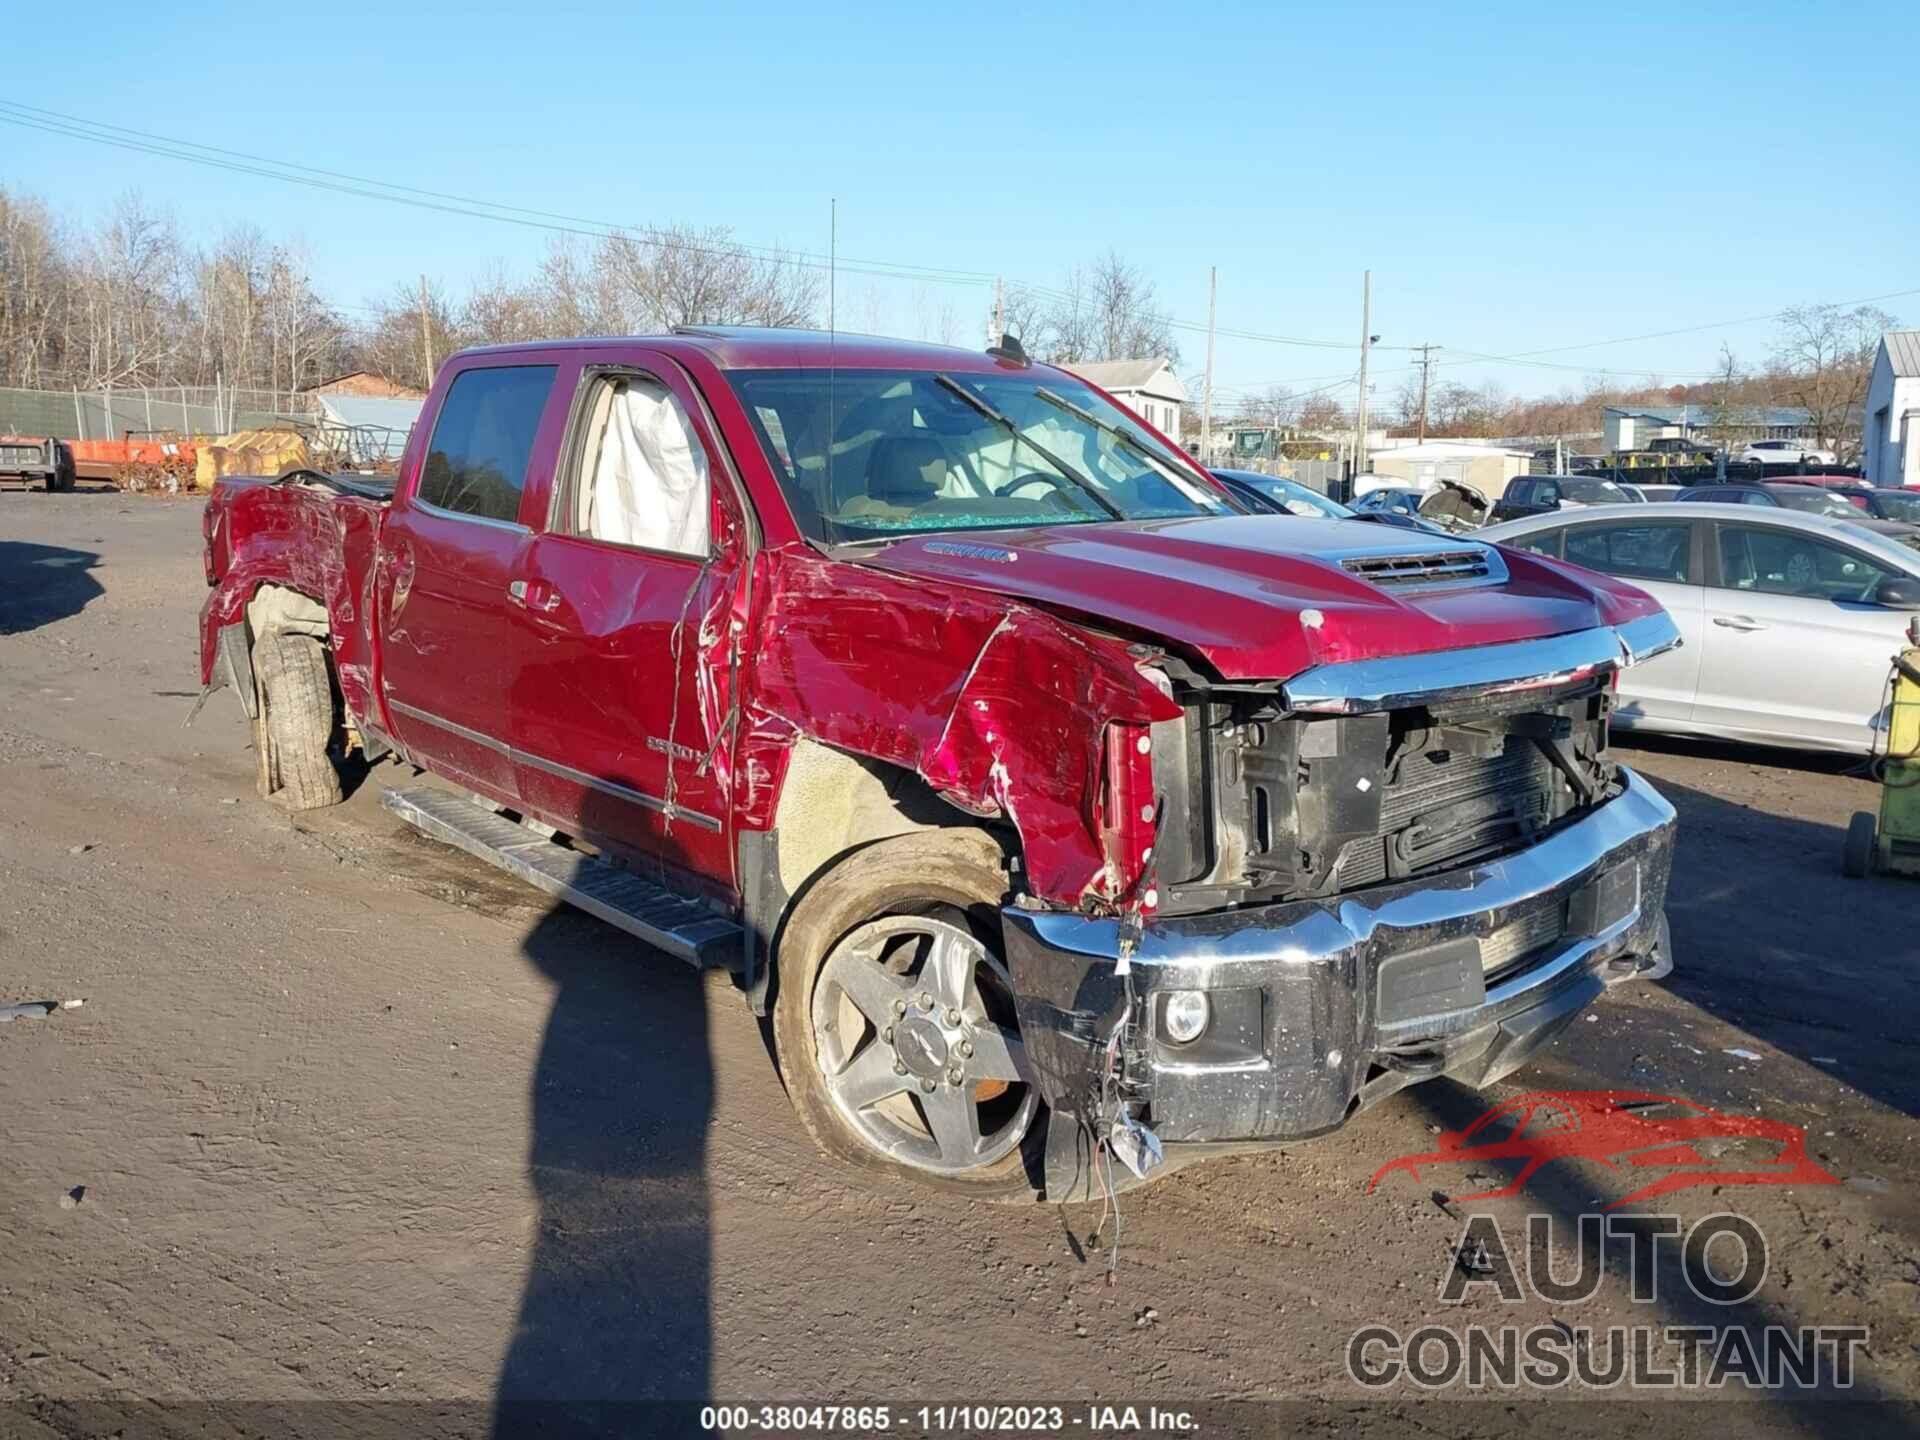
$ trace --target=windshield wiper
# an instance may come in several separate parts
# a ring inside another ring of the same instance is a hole
[[[1144,459],[1165,477],[1179,483],[1185,478],[1177,475],[1164,457],[1131,431],[1107,421],[1055,392],[1042,387],[1036,387],[1034,391],[1036,397],[1091,425],[1119,441]]]
[[[1104,495],[1090,479],[1075,470],[1032,439],[1024,435],[1013,421],[984,398],[974,393],[943,372],[934,377],[936,381],[984,416],[1003,428],[1013,437],[1016,455],[1019,446],[1025,445],[1049,463],[1062,477],[1071,481],[1088,495],[1115,520],[1125,520],[1127,516]]]

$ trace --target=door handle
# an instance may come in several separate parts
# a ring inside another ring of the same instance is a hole
[[[559,593],[544,582],[517,579],[510,582],[507,588],[508,599],[525,608],[541,612],[550,612],[558,608],[560,601]]]
[[[1750,632],[1762,630],[1767,627],[1744,616],[1714,616],[1713,623],[1718,626],[1742,632]]]

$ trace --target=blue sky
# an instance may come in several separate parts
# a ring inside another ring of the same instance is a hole
[[[1597,347],[1585,343],[1765,315],[1784,306],[1920,291],[1920,98],[1911,76],[1920,6],[1903,4],[1624,6],[902,5],[812,10],[801,5],[345,4],[321,8],[95,2],[83,15],[37,5],[8,20],[8,53],[53,57],[25,102],[72,115],[410,185],[621,223],[728,223],[742,241],[825,251],[830,196],[839,198],[839,254],[1057,284],[1068,266],[1112,247],[1147,271],[1177,319],[1205,322],[1208,265],[1218,266],[1222,327],[1347,346],[1334,350],[1224,337],[1216,370],[1222,391],[1280,381],[1316,387],[1352,373],[1362,269],[1374,271],[1374,328],[1386,345],[1440,343],[1446,377],[1547,393],[1602,368],[1681,379],[1709,371],[1724,339],[1744,361],[1764,359],[1772,329],[1763,322]],[[324,291],[355,304],[425,270],[458,285],[497,262],[530,270],[550,238],[540,231],[335,195],[0,124],[0,183],[40,194],[66,217],[91,219],[128,187],[168,205],[196,238],[239,218],[305,244]],[[844,275],[842,322],[979,343],[989,288]],[[1376,404],[1391,396],[1405,353],[1379,352]],[[1557,369],[1461,359],[1544,350]],[[1199,372],[1205,336],[1182,331],[1182,371]],[[1906,320],[1920,319],[1919,293],[1880,303]]]

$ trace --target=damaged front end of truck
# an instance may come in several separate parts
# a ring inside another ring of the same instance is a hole
[[[789,560],[774,586],[759,708],[815,739],[912,768],[949,802],[1016,832],[1019,873],[1001,919],[1027,1064],[1049,1110],[1047,1193],[1082,1198],[1168,1162],[1324,1132],[1409,1083],[1445,1074],[1477,1087],[1512,1071],[1611,984],[1664,974],[1671,962],[1664,912],[1674,813],[1650,786],[1610,758],[1607,725],[1618,671],[1679,642],[1666,614],[1632,590],[1576,591],[1564,570],[1478,545],[1422,556],[1369,536],[1366,553],[1305,561],[1334,578],[1287,569],[1299,599],[1253,592],[1215,570],[1194,584],[1238,589],[1265,620],[1163,621],[1171,636],[1149,644],[1137,613],[1101,626],[1066,592],[1087,582],[1087,553],[1049,555],[1012,537],[904,542],[861,566]],[[1589,624],[1570,631],[1462,645],[1465,618],[1499,635],[1498,612],[1559,616],[1576,593]],[[1456,643],[1386,655],[1370,627],[1383,612],[1452,629]],[[1100,543],[1131,548],[1142,535],[1115,531]],[[1261,666],[1293,670],[1284,680],[1248,676]],[[1281,659],[1283,642],[1309,661],[1296,669]],[[1258,633],[1261,651],[1220,638]]]
[[[1607,756],[1607,719],[1618,669],[1673,642],[1671,622],[1658,615],[1624,626],[1452,655],[1321,667],[1286,685],[1216,686],[1188,673],[1170,684],[1182,715],[1152,726],[1150,750],[1160,803],[1153,853],[1158,912],[1145,925],[1010,906],[1005,939],[1029,1056],[1056,1118],[1046,1157],[1050,1195],[1085,1194],[1105,1181],[1087,1164],[1097,1141],[1126,1156],[1130,1121],[1151,1132],[1169,1158],[1323,1133],[1409,1083],[1445,1074],[1477,1087],[1509,1074],[1612,983],[1664,975],[1672,963],[1664,912],[1674,812],[1648,785]]]

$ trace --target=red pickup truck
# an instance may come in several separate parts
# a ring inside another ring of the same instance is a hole
[[[688,327],[665,337],[569,341],[460,352],[443,366],[393,482],[312,474],[221,480],[207,506],[202,682],[233,684],[254,723],[261,790],[297,807],[337,800],[342,751],[397,757],[450,783],[389,790],[384,802],[412,822],[696,965],[726,967],[772,1030],[798,1115],[822,1148],[854,1164],[980,1193],[1044,1183],[1054,1196],[1084,1194],[1110,1172],[1319,1133],[1415,1080],[1445,1074],[1479,1086],[1510,1072],[1609,985],[1671,966],[1664,912],[1674,813],[1652,787],[1608,757],[1608,719],[1617,671],[1679,642],[1665,611],[1638,589],[1525,551],[1344,521],[1249,514],[1173,445],[1097,389],[1008,345],[987,353],[791,331]]]

